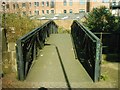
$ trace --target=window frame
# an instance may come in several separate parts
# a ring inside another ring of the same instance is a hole
[[[22,8],[25,8],[26,7],[26,3],[22,3]]]
[[[32,11],[29,11],[29,14],[32,15]]]
[[[83,13],[84,12],[85,14],[85,9],[79,9],[79,13]]]
[[[102,0],[102,3],[109,3],[109,0]]]
[[[67,12],[67,10],[63,10],[63,13],[66,14]]]
[[[34,15],[39,15],[39,10],[35,10],[34,13]]]
[[[46,1],[46,6],[49,7],[49,1]]]
[[[66,6],[67,6],[67,0],[63,0],[63,5]]]
[[[34,2],[34,6],[36,7],[39,7],[39,2]]]
[[[73,4],[73,0],[69,0],[69,6],[72,6]]]
[[[29,4],[30,8],[32,5],[32,3],[30,1]]]
[[[69,13],[73,13],[73,10],[71,9],[69,9]]]
[[[10,6],[7,2],[6,7],[7,10],[8,8],[9,10]]]
[[[44,10],[42,10],[42,14],[45,14]]]
[[[41,4],[43,8],[45,4],[45,2],[44,1],[40,2],[43,4]]]
[[[50,7],[53,8],[55,7],[55,2],[56,1],[52,0],[50,2]]]
[[[17,2],[16,4],[16,8],[19,8],[19,4]]]
[[[85,4],[85,0],[79,0],[81,5],[84,5]]]
[[[26,15],[27,13],[28,12],[24,11],[23,10],[22,15]]]
[[[46,10],[46,13],[49,14],[49,10]]]
[[[54,14],[56,12],[53,10],[51,10],[51,14]]]

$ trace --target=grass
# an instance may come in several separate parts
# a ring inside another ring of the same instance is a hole
[[[69,33],[72,32],[68,29],[62,28],[64,27],[59,27],[58,29],[58,33]]]
[[[108,78],[109,77],[105,74],[101,74],[100,79],[101,80],[106,81]]]

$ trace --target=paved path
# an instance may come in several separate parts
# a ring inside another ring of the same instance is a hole
[[[85,70],[77,59],[75,59],[75,56],[72,43],[70,34],[52,34],[48,39],[47,44],[51,44],[50,45],[46,45],[42,50],[41,52],[40,50],[40,54],[39,56],[32,67],[32,68],[29,73],[27,77],[26,81],[35,82],[36,82],[40,83],[40,87],[48,87],[46,88],[53,87],[71,87],[69,88],[83,87],[81,86],[82,84],[80,83],[92,83],[92,81],[91,79]]]

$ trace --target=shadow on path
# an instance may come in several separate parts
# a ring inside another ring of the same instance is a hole
[[[70,82],[69,81],[64,67],[60,54],[57,46],[56,45],[56,50],[58,54],[59,59],[61,64],[64,75],[68,88],[68,90],[71,90]]]

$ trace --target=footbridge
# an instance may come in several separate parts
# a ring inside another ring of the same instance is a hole
[[[85,83],[88,82],[93,83],[99,81],[100,77],[100,71],[101,55],[101,51],[102,51],[100,39],[97,37],[90,31],[86,28],[79,22],[75,20],[74,20],[71,26],[71,33],[59,34],[58,31],[58,25],[56,25],[54,21],[50,21],[46,22],[46,23],[30,32],[24,36],[18,39],[16,44],[17,61],[18,75],[18,79],[22,81],[25,80],[31,82],[37,82],[41,83],[42,87],[66,87],[71,88],[80,87],[81,83]]]

